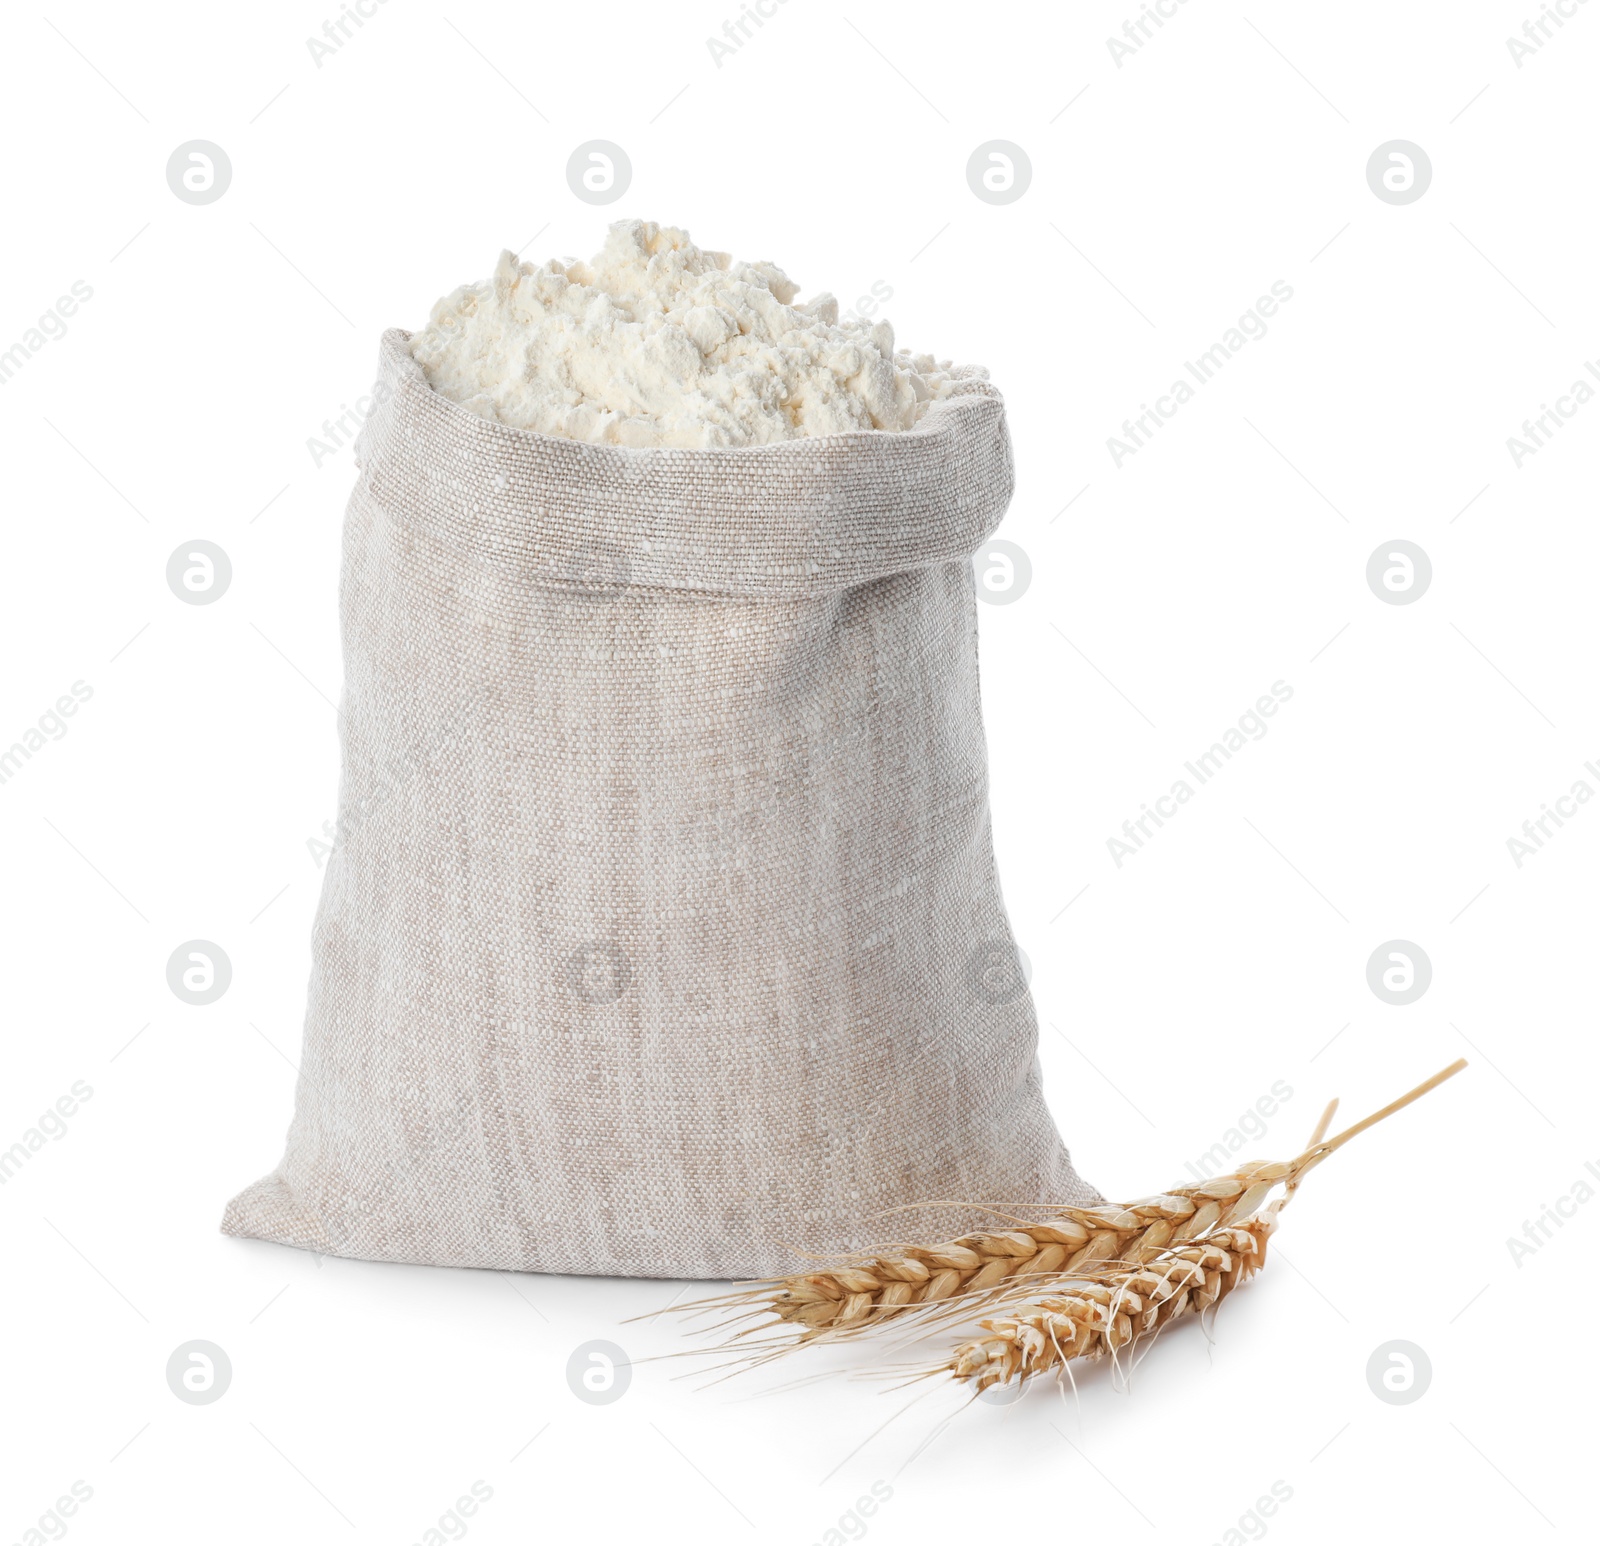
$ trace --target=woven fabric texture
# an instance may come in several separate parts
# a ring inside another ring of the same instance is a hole
[[[1040,1094],[1035,1017],[999,894],[991,843],[971,554],[1001,520],[1013,483],[1001,396],[976,372],[905,434],[857,433],[731,450],[626,449],[550,438],[480,419],[434,393],[394,330],[381,340],[382,401],[364,426],[343,543],[340,815],[313,932],[313,964],[295,1111],[282,1163],[228,1204],[224,1232],[367,1259],[550,1272],[698,1278],[756,1277],[801,1269],[806,1257],[898,1238],[946,1238],[993,1220],[983,1210],[1098,1201],[1075,1173]]]

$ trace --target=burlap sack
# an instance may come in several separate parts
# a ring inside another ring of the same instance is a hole
[[[849,434],[736,450],[619,449],[551,438],[481,420],[431,391],[397,330],[382,338],[380,404],[364,428],[343,546],[342,811],[318,913],[296,1110],[281,1165],[228,1205],[223,1230],[349,1257],[536,1271],[696,1278],[767,1275],[801,1266],[798,1254],[978,1227],[989,1216],[958,1207],[879,1216],[910,1203],[1091,1203],[1041,1099],[1034,1015],[1000,899],[991,846],[971,554],[1002,518],[1013,484],[1001,396],[976,372],[907,434]]]

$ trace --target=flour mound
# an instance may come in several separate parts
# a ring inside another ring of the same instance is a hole
[[[729,254],[698,249],[682,229],[629,219],[610,225],[604,249],[591,261],[524,263],[504,250],[489,280],[457,289],[434,306],[427,326],[411,338],[411,352],[435,390],[476,414],[511,426],[578,440],[633,446],[730,447],[864,430],[906,431],[953,386],[951,363],[897,349],[889,322],[845,315],[828,292],[797,305],[798,286],[773,262],[735,262]]]

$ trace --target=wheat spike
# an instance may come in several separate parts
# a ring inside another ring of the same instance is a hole
[[[1114,1354],[1157,1330],[1169,1320],[1212,1306],[1263,1264],[1266,1231],[1256,1222],[1214,1232],[1204,1242],[1175,1249],[1149,1267],[1109,1276],[1103,1281],[1069,1282],[1009,1314],[981,1322],[988,1335],[962,1343],[942,1369],[979,1390],[1046,1372],[1069,1360]]]
[[[1202,1240],[1167,1251],[1148,1266],[1106,1274],[1103,1278],[1061,1283],[1051,1292],[980,1323],[987,1335],[964,1341],[940,1369],[980,1390],[1054,1370],[1070,1359],[1114,1355],[1183,1315],[1200,1312],[1217,1303],[1264,1264],[1270,1222],[1258,1215],[1240,1224],[1211,1230]]]
[[[1062,1209],[1043,1221],[1010,1220],[1014,1227],[929,1246],[902,1245],[847,1259],[817,1271],[745,1286],[732,1294],[680,1308],[728,1307],[744,1313],[734,1320],[770,1316],[753,1329],[777,1329],[782,1338],[757,1345],[774,1357],[807,1343],[869,1335],[891,1320],[933,1323],[976,1320],[984,1334],[961,1343],[947,1361],[924,1373],[947,1374],[980,1390],[1062,1368],[1069,1360],[1114,1355],[1178,1317],[1206,1310],[1262,1268],[1278,1215],[1309,1171],[1362,1131],[1416,1100],[1467,1065],[1460,1059],[1410,1092],[1330,1139],[1324,1136],[1338,1102],[1330,1103],[1304,1151],[1291,1161],[1242,1165],[1235,1173],[1119,1206]]]
[[[936,1307],[972,1311],[989,1302],[1011,1297],[1031,1279],[1050,1281],[1138,1266],[1157,1258],[1166,1249],[1208,1234],[1248,1196],[1250,1210],[1288,1171],[1288,1166],[1262,1165],[1120,1206],[1064,1209],[1044,1222],[1018,1222],[1012,1229],[969,1235],[937,1246],[900,1246],[747,1291],[745,1301],[773,1312],[796,1330],[801,1341],[868,1332],[886,1321]]]

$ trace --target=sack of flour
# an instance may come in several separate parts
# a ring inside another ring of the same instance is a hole
[[[950,1238],[994,1220],[982,1210],[1097,1201],[1076,1175],[1041,1097],[1034,1014],[1000,898],[992,852],[971,555],[1002,518],[1013,484],[1002,399],[979,373],[967,373],[905,433],[852,432],[731,449],[628,448],[539,435],[470,412],[432,389],[398,330],[382,340],[379,402],[363,431],[344,540],[341,816],[318,913],[296,1110],[280,1165],[228,1205],[223,1231],[350,1257],[528,1271],[707,1278],[767,1276],[885,1238]]]

